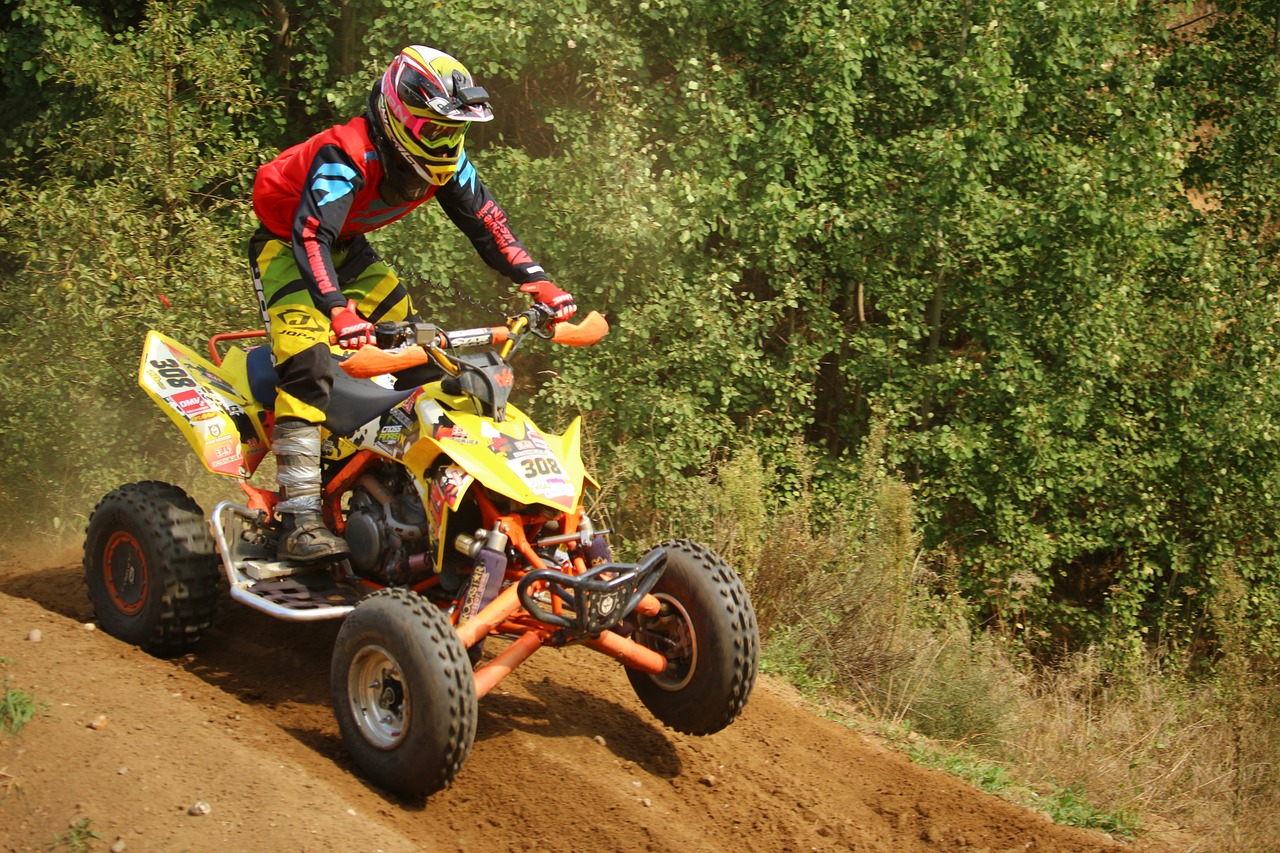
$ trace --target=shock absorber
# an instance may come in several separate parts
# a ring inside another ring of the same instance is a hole
[[[580,547],[580,552],[588,569],[611,562],[612,558],[606,535],[608,531],[596,531],[590,519],[584,514],[579,525],[579,534],[583,543]]]
[[[491,530],[478,530],[475,537],[461,534],[455,539],[455,549],[473,559],[473,571],[463,601],[458,625],[472,618],[496,598],[501,589],[507,564],[506,550],[509,540],[497,525]]]

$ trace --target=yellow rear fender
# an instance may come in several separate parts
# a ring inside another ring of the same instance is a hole
[[[219,367],[162,333],[150,331],[146,339],[138,376],[139,385],[179,429],[210,472],[248,480],[269,451],[263,423],[263,409],[248,393],[248,384],[243,372],[244,360],[230,357]]]

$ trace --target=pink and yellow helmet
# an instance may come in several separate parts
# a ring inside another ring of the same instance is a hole
[[[392,62],[382,78],[376,110],[387,138],[421,178],[434,185],[444,185],[455,173],[465,134],[471,122],[487,122],[493,118],[486,91],[475,84],[469,71],[455,58],[438,50],[420,45],[412,45],[402,50]]]

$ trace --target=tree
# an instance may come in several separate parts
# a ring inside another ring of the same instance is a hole
[[[45,139],[40,170],[0,183],[0,225],[8,274],[0,283],[4,319],[0,357],[0,449],[11,470],[2,499],[6,507],[76,509],[102,491],[101,480],[143,467],[133,452],[152,445],[135,441],[164,418],[134,420],[129,400],[137,400],[136,360],[145,331],[154,327],[192,340],[231,325],[247,324],[253,315],[246,266],[238,251],[250,231],[246,189],[261,154],[253,129],[263,101],[247,74],[255,49],[253,33],[227,29],[214,21],[197,24],[195,0],[150,3],[143,26],[109,35],[92,16],[69,4],[50,20],[45,39],[58,82],[88,106],[73,120],[45,124],[36,136]],[[50,387],[65,406],[51,412]]]

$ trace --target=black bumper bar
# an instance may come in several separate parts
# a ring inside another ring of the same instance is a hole
[[[616,625],[631,612],[660,579],[666,564],[666,550],[659,548],[651,552],[638,564],[607,563],[580,575],[572,575],[552,569],[533,570],[517,583],[518,596],[523,606],[533,618],[541,622],[587,635],[595,635]],[[555,613],[546,611],[534,597],[532,586],[544,581],[552,595],[571,603],[572,613]]]

